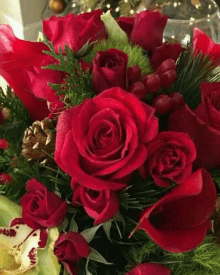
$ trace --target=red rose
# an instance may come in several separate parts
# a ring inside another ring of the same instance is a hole
[[[123,29],[127,34],[129,38],[131,34],[133,29],[134,23],[134,18],[133,16],[131,17],[119,17],[117,20],[118,23],[122,30]]]
[[[100,17],[102,13],[102,10],[96,10],[89,13],[82,13],[84,14],[75,15],[72,13],[67,14],[65,17],[61,17],[51,16],[50,19],[43,20],[43,32],[53,44],[56,51],[58,52],[60,46],[65,54],[65,45],[68,45],[74,52],[78,52],[88,41],[91,42],[97,41],[102,39],[107,38],[107,33],[105,29],[104,23],[101,21]]]
[[[154,49],[150,58],[151,63],[155,70],[157,69],[160,64],[164,61],[168,59],[172,59],[175,61],[176,61],[181,53],[182,52],[185,50],[179,43],[172,43],[166,42],[167,43],[163,43],[161,46],[157,47]]]
[[[153,178],[156,185],[164,187],[169,186],[170,184],[169,180],[173,181],[177,183],[181,183],[185,181],[190,175],[192,171],[192,163],[196,157],[196,149],[194,144],[188,135],[184,133],[174,132],[170,131],[168,132],[161,132],[154,140],[149,143],[148,148],[148,157],[146,162],[142,168],[142,175],[150,174]]]
[[[168,17],[167,15],[163,16],[159,11],[153,11],[148,10],[135,14],[134,21],[134,25],[130,38],[131,42],[144,48],[145,50],[152,51],[157,47],[162,45],[162,39],[163,33]]]
[[[171,270],[164,266],[160,264],[147,263],[143,263],[138,265],[128,273],[124,274],[127,275],[169,275],[171,274]]]
[[[171,130],[184,132],[189,134],[189,135],[193,140],[197,149],[197,153],[196,164],[202,166],[206,168],[210,168],[220,166],[220,112],[219,108],[220,96],[220,83],[202,83],[200,87],[202,94],[202,100],[199,106],[193,111],[185,104],[181,109],[175,111],[170,115],[169,120],[169,129]]]
[[[203,240],[210,225],[209,219],[215,207],[217,195],[214,183],[212,179],[206,170],[200,169],[194,173],[183,183],[175,187],[155,204],[144,211],[136,229],[134,230],[140,229],[144,230],[154,242],[167,251],[175,253],[180,253],[191,250],[198,246]]]
[[[147,156],[147,152],[146,143],[151,140],[157,135],[158,129],[158,121],[154,114],[154,109],[140,101],[133,95],[124,91],[119,88],[112,88],[105,91],[92,99],[87,99],[80,105],[74,107],[62,112],[58,120],[55,154],[55,159],[58,165],[76,181],[85,187],[95,190],[102,190],[106,189],[117,190],[124,188],[126,185],[121,183],[129,175],[143,164]]]
[[[62,223],[65,217],[67,210],[67,203],[60,198],[60,197],[53,193],[48,191],[44,185],[35,179],[32,179],[27,182],[26,189],[28,193],[23,196],[21,200],[22,212],[22,217],[25,223],[30,227],[34,229],[38,229],[43,227],[48,228],[55,227]]]
[[[0,75],[5,79],[15,92],[28,110],[33,120],[41,120],[45,118],[49,113],[46,102],[38,99],[36,97],[32,92],[32,86],[27,72],[32,70],[39,69],[44,65],[47,65],[44,60],[48,58],[48,56],[42,53],[43,50],[50,50],[44,43],[38,42],[32,42],[21,40],[15,37],[12,30],[10,26],[4,25],[0,25],[0,34],[1,38],[0,43]]]
[[[98,94],[109,88],[114,87],[120,87],[124,89],[126,89],[126,81],[127,77],[126,76],[128,59],[128,55],[122,51],[121,51],[117,49],[108,49],[110,50],[100,52],[99,51],[93,61],[93,86],[96,93]]]
[[[220,65],[220,44],[216,43],[207,35],[201,30],[198,28],[194,28],[193,33],[193,39],[192,48],[195,52],[197,54],[201,53],[204,55],[209,55],[209,57],[213,60],[215,65],[218,66]]]
[[[118,198],[115,192],[112,191],[108,189],[97,191],[99,190],[94,190],[86,188],[80,185],[73,182],[72,183],[72,188],[74,192],[73,195],[73,205],[77,206],[78,204],[82,204],[84,208],[84,209],[88,215],[89,216],[95,220],[93,225],[97,225],[103,223],[111,218],[118,212],[120,205]]]
[[[55,244],[54,250],[54,254],[55,254],[59,262],[61,262],[68,273],[68,274],[73,275],[78,275],[78,268],[76,264],[79,260],[88,256],[90,252],[89,245],[87,241],[85,239],[80,233],[76,232],[66,232],[68,233],[63,233],[58,239]]]

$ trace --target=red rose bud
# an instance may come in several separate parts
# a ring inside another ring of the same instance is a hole
[[[0,149],[7,149],[9,146],[9,144],[7,140],[5,139],[0,139]]]
[[[89,256],[90,250],[88,242],[85,239],[80,233],[76,232],[66,232],[68,233],[63,233],[58,239],[55,244],[54,250],[54,254],[55,254],[59,262],[63,264],[65,269],[70,275],[74,275],[78,274],[78,271],[77,262],[83,258],[85,258]]]
[[[129,81],[133,83],[138,81],[139,79],[140,81],[141,75],[141,70],[139,66],[135,65],[130,67],[129,67],[127,71],[127,76]]]
[[[170,95],[171,98],[172,108],[173,109],[178,109],[178,108],[183,106],[185,102],[183,96],[179,93],[177,92]]]
[[[62,223],[65,217],[67,210],[67,203],[61,199],[58,195],[48,191],[44,185],[33,178],[27,182],[26,187],[27,193],[23,196],[21,200],[22,212],[22,217],[25,223],[30,227],[34,229],[46,228],[50,228],[55,227]]]
[[[172,106],[171,99],[168,95],[164,94],[160,94],[162,95],[157,96],[154,100],[152,105],[156,110],[159,114],[166,114],[170,111]]]
[[[0,184],[11,184],[13,180],[11,176],[9,174],[5,173],[1,173],[0,176]]]
[[[144,84],[142,83],[144,82],[139,81],[134,83],[133,83],[131,87],[129,88],[129,92],[135,95],[138,99],[142,100],[144,97],[146,93],[146,89]]]
[[[161,82],[160,78],[157,73],[153,73],[153,74],[148,75],[144,77],[143,81],[145,85],[146,91],[148,93],[153,93],[157,92],[160,88],[161,86]]]

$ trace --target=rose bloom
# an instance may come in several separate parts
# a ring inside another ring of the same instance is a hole
[[[169,129],[171,130],[184,132],[188,134],[193,140],[195,144],[197,151],[197,157],[195,163],[200,166],[207,168],[220,167],[220,111],[219,107],[220,97],[220,83],[202,83],[200,87],[202,99],[200,104],[194,111],[189,108],[186,104],[180,109],[170,114],[169,121]]]
[[[21,200],[22,212],[22,217],[25,223],[30,227],[34,229],[43,228],[50,228],[55,227],[62,223],[65,217],[67,210],[67,203],[60,198],[60,197],[53,193],[48,191],[44,185],[35,179],[30,179],[26,185],[26,189],[28,193],[23,196]]]
[[[177,183],[181,183],[185,181],[190,175],[192,171],[192,164],[196,157],[196,150],[195,146],[193,142],[188,135],[184,133],[168,131],[159,133],[156,138],[148,144],[148,157],[146,162],[141,169],[142,174],[145,178],[147,174],[152,176],[156,185],[164,187],[170,186],[170,181],[173,181]]]
[[[124,275],[169,275],[171,274],[171,270],[164,266],[160,264],[148,263],[143,263],[138,265],[129,272]]]
[[[120,87],[124,89],[126,89],[126,85],[127,79],[126,75],[127,71],[128,55],[122,51],[113,48],[106,51],[104,51],[98,52],[96,56],[93,61],[93,86],[96,93],[98,94],[109,88],[114,87]]]
[[[161,45],[162,45],[162,39],[164,28],[168,19],[168,16],[164,16],[158,11],[153,11],[148,10],[135,14],[134,19],[134,24],[132,20],[126,17],[119,18],[118,21],[119,24],[122,28],[129,36],[132,43],[140,46],[144,48],[145,50],[152,51],[157,47]],[[131,27],[132,23],[133,23],[133,27],[131,32]]]
[[[58,120],[55,153],[55,160],[59,166],[75,180],[85,187],[95,190],[103,190],[105,189],[118,190],[126,187],[125,181],[128,176],[142,165],[147,157],[147,147],[146,143],[153,139],[157,134],[158,130],[158,120],[154,115],[155,110],[151,107],[140,101],[133,95],[119,88],[112,88],[103,92],[92,99],[87,99],[81,104],[62,112]]]
[[[102,14],[102,10],[98,9],[89,13],[85,13],[77,15],[75,15],[72,13],[67,14],[65,17],[59,17],[53,16],[49,19],[43,20],[43,32],[47,37],[53,44],[56,51],[58,52],[60,46],[65,54],[65,45],[68,45],[74,52],[78,52],[87,42],[92,42],[107,38],[107,33],[104,24],[100,18],[101,14]]]
[[[80,233],[76,232],[66,232],[68,233],[63,233],[58,239],[55,244],[54,251],[54,253],[57,257],[58,261],[62,263],[68,274],[73,275],[78,275],[78,271],[77,262],[83,258],[88,256],[90,252],[89,245],[87,241],[85,239]]]
[[[103,223],[107,221],[114,216],[118,212],[120,205],[119,198],[118,200],[117,194],[109,189],[99,190],[101,191],[86,188],[72,181],[71,186],[74,192],[73,195],[73,200],[72,198],[73,205],[77,206],[81,203],[83,205],[84,209],[88,215],[89,216],[95,220],[93,225],[97,225]]]
[[[207,171],[203,169],[195,171],[184,183],[176,186],[156,203],[144,211],[138,225],[132,233],[139,229],[144,230],[152,240],[165,250],[174,253],[182,253],[193,249],[199,245],[203,240],[207,231],[210,227],[210,219],[215,207],[217,197],[215,185],[211,177]]]

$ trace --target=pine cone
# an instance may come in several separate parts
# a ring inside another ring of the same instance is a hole
[[[55,128],[51,120],[46,118],[42,121],[36,121],[28,128],[26,130],[24,134],[22,148],[22,155],[28,158],[29,161],[36,160],[40,160],[41,164],[45,164],[53,159],[47,154],[53,154],[55,149],[55,136],[52,132],[51,130]]]

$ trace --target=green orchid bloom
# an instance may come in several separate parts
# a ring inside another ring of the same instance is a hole
[[[7,198],[0,195],[0,275],[17,275],[21,274],[28,275],[58,275],[60,272],[60,265],[59,265],[56,257],[53,252],[55,242],[59,236],[58,228],[53,228],[49,230],[41,229],[34,230],[23,223],[21,216],[21,207]]]

